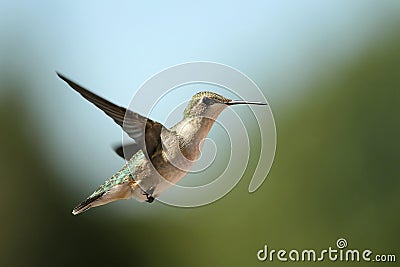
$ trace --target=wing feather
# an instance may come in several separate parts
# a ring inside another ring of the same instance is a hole
[[[139,146],[142,147],[146,146],[147,153],[150,155],[154,152],[160,140],[161,131],[164,126],[158,122],[152,120],[128,109],[122,107],[114,104],[107,100],[95,94],[74,82],[57,72],[57,75],[71,87],[86,99],[100,109],[115,121]]]

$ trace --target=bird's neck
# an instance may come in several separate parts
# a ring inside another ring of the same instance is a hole
[[[191,160],[195,160],[199,156],[202,142],[206,137],[214,124],[215,120],[211,118],[202,117],[198,116],[184,118],[184,119],[174,127],[174,130],[180,138],[180,147],[185,157]]]

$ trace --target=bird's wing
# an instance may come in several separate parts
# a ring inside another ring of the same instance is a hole
[[[115,146],[113,148],[116,153],[121,157],[128,160],[129,159],[140,149],[140,146],[138,144],[134,143],[130,143],[130,144]]]
[[[161,130],[164,126],[159,123],[130,110],[116,105],[84,88],[59,73],[56,74],[76,91],[89,101],[99,108],[115,121],[130,137],[134,139],[136,143],[141,148],[146,146],[147,153],[151,155],[154,151],[159,143]]]

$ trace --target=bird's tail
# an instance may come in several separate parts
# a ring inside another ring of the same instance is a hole
[[[101,199],[102,194],[100,194],[93,197],[89,197],[84,201],[82,202],[73,209],[72,213],[73,215],[77,215],[78,214],[86,211],[92,207],[93,203],[95,203],[100,197]]]
[[[111,186],[106,190],[102,190],[104,187],[101,186],[95,193],[90,196],[84,201],[75,207],[72,212],[73,215],[76,215],[86,211],[91,208],[103,205],[117,200],[128,199],[132,197],[133,192],[138,186],[135,181],[126,182],[119,184],[115,184]]]

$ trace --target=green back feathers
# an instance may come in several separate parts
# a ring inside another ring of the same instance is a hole
[[[197,101],[203,97],[208,97],[208,98],[217,100],[220,102],[227,102],[231,101],[231,100],[213,92],[207,91],[201,91],[203,92],[199,92],[194,95],[193,96],[185,109],[184,114],[185,117],[189,116],[190,112],[194,106],[199,102]]]

